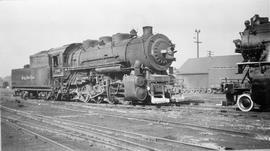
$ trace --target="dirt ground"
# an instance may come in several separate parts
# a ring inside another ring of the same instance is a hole
[[[236,110],[232,107],[220,107],[218,104],[226,98],[221,94],[187,94],[180,107],[176,106],[168,106],[145,108],[119,108],[106,105],[99,107],[95,107],[86,104],[73,102],[60,102],[33,100],[23,100],[11,97],[11,92],[7,90],[1,90],[0,94],[1,105],[7,107],[23,111],[30,111],[33,113],[75,121],[102,126],[125,131],[164,138],[172,140],[190,143],[202,144],[208,146],[220,146],[229,149],[270,149],[270,116],[269,112],[258,112],[242,113]],[[1,109],[1,136],[2,150],[66,150],[60,147],[43,140],[34,135],[30,135],[19,129],[8,124],[2,116],[8,116],[9,113]],[[87,142],[75,140],[62,136],[56,136],[52,133],[36,130],[37,133],[42,134],[66,145],[75,150],[109,150],[108,148],[104,148],[94,144]],[[183,146],[180,150],[196,150],[196,149]],[[169,123],[178,123],[187,124],[186,126]],[[229,131],[219,131],[215,129],[223,129]],[[153,121],[147,120],[139,120],[136,118],[143,119],[150,119]],[[229,132],[230,130],[240,132],[238,133]],[[207,109],[211,107],[218,107],[213,109]],[[120,116],[127,116],[130,118],[124,118]],[[165,120],[167,123],[160,124]],[[207,130],[205,127],[212,128]],[[196,126],[189,126],[188,124]]]

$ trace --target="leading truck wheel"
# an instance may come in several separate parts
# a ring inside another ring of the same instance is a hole
[[[249,94],[240,94],[242,95],[238,96],[237,103],[237,105],[240,110],[244,112],[248,112],[253,108],[254,104]]]

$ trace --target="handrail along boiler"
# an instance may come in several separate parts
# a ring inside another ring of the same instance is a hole
[[[166,103],[170,102],[173,86],[171,83],[171,77],[166,71],[175,60],[174,56],[175,50],[175,46],[164,34],[153,34],[152,27],[148,26],[143,27],[143,35],[139,37],[134,29],[129,33],[118,33],[111,36],[100,37],[99,40],[86,40],[81,43],[75,43],[52,49],[40,52],[34,55],[30,56],[30,66],[22,69],[16,69],[12,70],[12,87],[17,90],[17,94],[36,96],[56,99],[59,100],[79,100],[85,102],[93,101],[98,103],[104,101],[111,103],[116,103],[124,100],[126,101],[148,103]]]

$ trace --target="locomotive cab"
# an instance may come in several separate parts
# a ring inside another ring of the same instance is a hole
[[[51,63],[52,75],[54,77],[59,77],[64,75],[63,71],[62,67],[63,69],[63,54],[61,50],[63,49],[62,46],[61,48],[51,49],[50,53],[49,54]]]

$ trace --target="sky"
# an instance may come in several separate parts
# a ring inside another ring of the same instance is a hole
[[[270,17],[270,0],[0,0],[0,78],[11,74],[11,69],[18,68],[22,68],[24,64],[29,64],[29,56],[40,51],[76,42],[81,42],[87,39],[97,39],[102,36],[109,36],[119,32],[122,33],[128,32],[132,29],[136,29],[141,36],[143,26],[153,26],[154,33],[162,33],[169,37],[172,42],[176,45],[176,61],[173,66],[179,68],[187,59],[196,57],[195,29],[200,29],[200,39],[202,43],[200,46],[200,57],[207,57],[207,51],[212,51],[215,56],[235,54],[233,40],[240,38],[238,33],[244,30],[244,21],[249,19],[256,14],[265,17]]]

